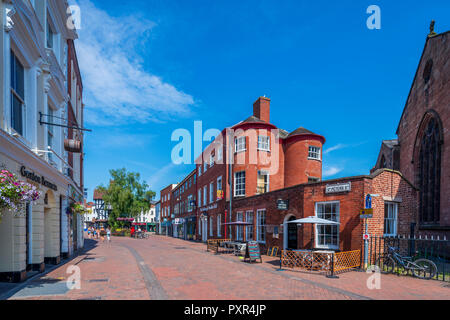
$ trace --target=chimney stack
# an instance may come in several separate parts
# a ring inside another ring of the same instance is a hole
[[[261,120],[265,122],[270,123],[270,104],[271,100],[265,97],[261,97],[254,103],[253,108],[253,115]]]

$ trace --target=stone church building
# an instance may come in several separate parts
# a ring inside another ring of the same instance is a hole
[[[379,156],[373,171],[382,168],[387,168],[397,170],[417,188],[418,206],[414,219],[410,221],[411,233],[444,236],[450,237],[450,92],[450,31],[439,34],[434,32],[434,23],[433,21],[427,39],[396,133],[399,139],[383,141]]]

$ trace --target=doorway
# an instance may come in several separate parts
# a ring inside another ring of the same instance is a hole
[[[294,249],[294,250],[298,249],[298,228],[296,223],[287,223],[287,248],[290,249]],[[296,219],[293,215],[288,221],[288,222],[296,220]]]

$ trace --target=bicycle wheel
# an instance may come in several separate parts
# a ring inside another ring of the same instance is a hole
[[[413,263],[419,267],[414,267],[412,270],[414,276],[423,279],[427,279],[427,280],[431,279],[436,276],[437,271],[437,267],[435,263],[433,261],[426,259],[419,259],[415,261]]]
[[[381,257],[376,261],[376,265],[380,268],[380,272],[382,273],[389,274],[394,272],[396,268],[396,263],[392,257],[388,256],[384,257]]]

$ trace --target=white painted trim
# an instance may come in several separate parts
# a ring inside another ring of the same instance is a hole
[[[314,236],[315,248],[323,249],[338,250],[339,250],[340,236],[340,224],[336,227],[338,227],[337,238],[337,246],[329,245],[318,246],[318,226],[314,224]],[[337,212],[338,218],[339,223],[340,221],[340,215],[341,217],[340,208],[340,201],[326,201],[322,202],[316,202],[315,205],[315,217],[318,217],[317,212],[317,208],[318,204],[331,204],[335,203],[338,204],[338,214]]]

